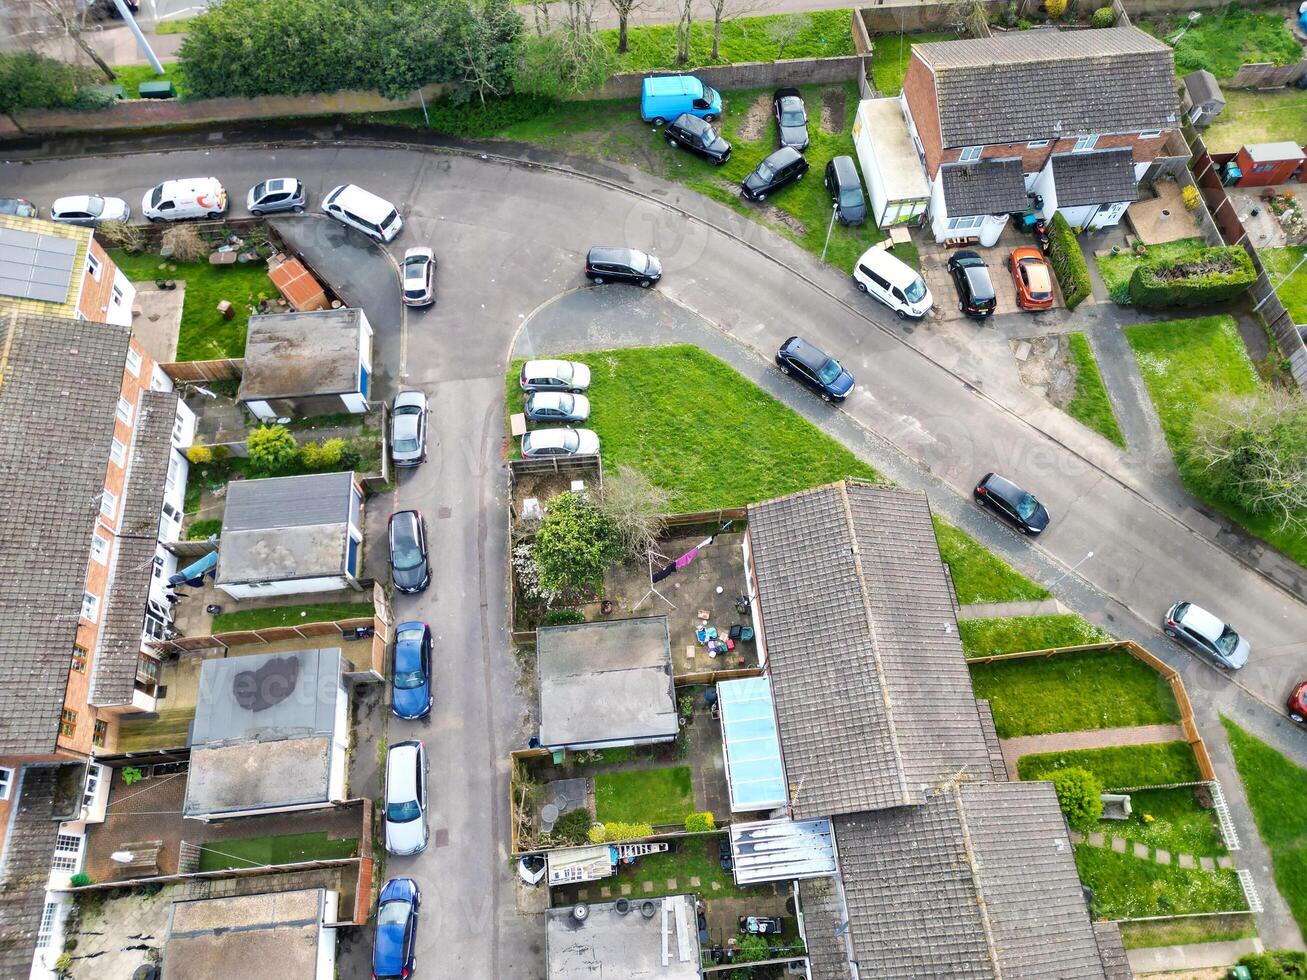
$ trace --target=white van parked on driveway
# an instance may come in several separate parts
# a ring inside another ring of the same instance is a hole
[[[923,279],[912,267],[882,249],[873,247],[862,254],[855,265],[852,275],[855,283],[862,292],[868,293],[896,312],[899,317],[917,319],[924,317],[932,309],[933,299]]]
[[[151,221],[155,222],[205,218],[219,218],[226,212],[228,203],[227,195],[222,185],[216,178],[204,177],[168,180],[156,186],[145,194],[142,204],[142,213]]]
[[[387,243],[393,240],[402,229],[403,221],[394,205],[356,185],[347,184],[338,186],[328,193],[323,202],[323,210],[329,216],[362,232],[377,241]]]

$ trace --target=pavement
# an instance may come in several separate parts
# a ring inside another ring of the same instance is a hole
[[[1127,950],[1127,958],[1133,972],[1137,975],[1233,966],[1243,956],[1263,952],[1264,947],[1261,939],[1253,937],[1249,939]]]

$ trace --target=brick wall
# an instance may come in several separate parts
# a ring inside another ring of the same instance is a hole
[[[863,71],[863,58],[856,55],[832,58],[800,59],[700,67],[690,72],[710,86],[722,91],[843,82],[857,79]],[[628,98],[634,100],[639,98],[645,73],[624,73],[611,76],[599,89],[576,98],[580,101]],[[638,112],[638,106],[633,106],[633,112]]]
[[[942,159],[941,140],[934,75],[925,64],[914,56],[910,61],[904,78],[903,95],[909,106],[925,155],[928,174],[933,178]]]

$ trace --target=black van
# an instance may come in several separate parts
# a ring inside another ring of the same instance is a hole
[[[825,170],[824,184],[832,200],[837,204],[837,219],[844,225],[861,225],[866,221],[867,211],[864,195],[854,161],[851,156],[843,155],[831,159]]]

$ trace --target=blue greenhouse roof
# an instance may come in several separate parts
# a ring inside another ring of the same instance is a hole
[[[788,803],[788,796],[770,683],[766,676],[725,681],[717,685],[732,812],[751,812],[770,809]]]

